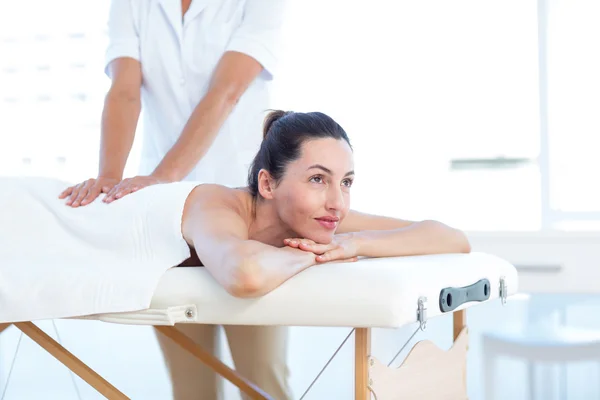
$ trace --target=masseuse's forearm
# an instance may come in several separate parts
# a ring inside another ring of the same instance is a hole
[[[113,91],[109,91],[106,96],[102,115],[99,172],[100,176],[118,179],[122,179],[125,166],[133,144],[135,132],[141,109],[141,102],[139,97]]]
[[[168,181],[179,181],[186,177],[208,151],[217,135],[222,125],[246,90],[263,69],[262,65],[252,57],[238,51],[227,51],[222,56],[212,76],[209,90],[194,110],[176,143],[165,156],[152,175]],[[237,132],[239,136],[244,132]]]
[[[179,138],[151,175],[170,181],[179,181],[185,178],[207,152],[214,141],[221,127],[234,107],[236,102],[235,98],[217,90],[212,90],[204,97],[192,113]]]
[[[406,227],[392,230],[372,231],[361,231],[353,234],[357,247],[359,256],[372,257],[386,257],[433,254],[452,253],[470,253],[470,245],[464,233],[437,221],[425,220],[427,221],[416,222]]]

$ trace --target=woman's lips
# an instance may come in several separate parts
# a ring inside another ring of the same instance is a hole
[[[338,221],[331,219],[316,219],[321,225],[322,226],[327,229],[332,230],[336,228],[337,224]]]

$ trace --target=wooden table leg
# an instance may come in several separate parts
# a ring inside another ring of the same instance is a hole
[[[0,325],[0,333],[1,333],[13,324],[11,323],[3,323],[1,324]]]
[[[371,328],[356,328],[355,331],[355,400],[370,400],[369,377],[369,359],[371,348]]]
[[[456,341],[456,340],[464,328],[467,326],[466,321],[466,310],[462,309],[464,310],[457,311],[453,313],[453,340]]]
[[[462,331],[467,327],[466,318],[466,310],[462,309],[464,310],[457,311],[453,313],[453,339],[455,342]],[[466,389],[467,383],[467,370],[466,359],[465,357],[464,366],[464,385]],[[468,350],[468,343],[467,348]]]
[[[108,399],[123,400],[128,400],[130,399],[118,390],[107,381],[80,360],[31,322],[19,322],[14,325],[68,368],[80,377]]]

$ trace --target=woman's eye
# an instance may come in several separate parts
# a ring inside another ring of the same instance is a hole
[[[315,176],[311,178],[311,181],[317,183],[322,183],[323,181],[322,177],[320,176]]]
[[[353,182],[351,179],[347,179],[343,181],[343,184],[348,187],[351,187]]]

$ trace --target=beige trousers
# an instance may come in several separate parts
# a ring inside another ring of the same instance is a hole
[[[226,325],[224,329],[236,371],[277,400],[292,400],[292,395],[289,386],[289,371],[287,363],[287,351],[288,331],[286,326],[240,326]],[[225,400],[222,388],[222,379],[211,369],[173,341],[156,331],[158,341],[164,356],[171,379],[174,400]],[[220,346],[217,325],[181,324],[176,327],[204,349],[218,357]],[[249,400],[248,396],[242,395],[242,399]]]

